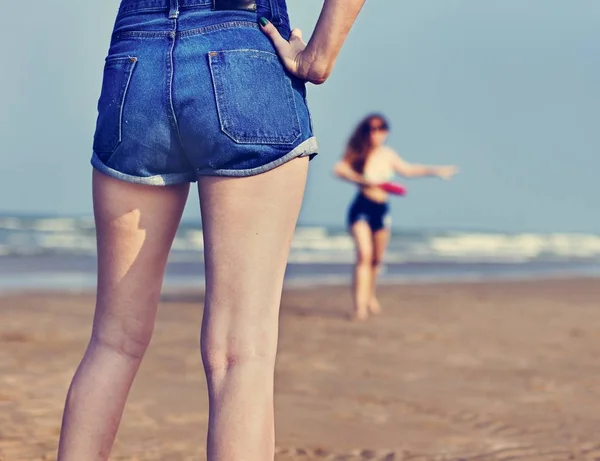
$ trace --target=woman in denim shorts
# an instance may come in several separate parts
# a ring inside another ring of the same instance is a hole
[[[201,339],[202,356],[207,378],[210,406],[207,450],[209,460],[265,461],[274,458],[273,382],[280,298],[288,253],[304,191],[308,160],[318,152],[305,99],[305,82],[324,83],[364,0],[325,0],[319,22],[307,46],[298,30],[291,31],[284,0],[122,0],[105,65],[92,158],[94,207],[97,228],[98,268],[97,303],[90,342],[69,389],[64,415],[58,457],[60,461],[92,461],[108,459],[132,382],[151,338],[167,258],[192,182],[198,181],[205,244],[206,298]]]

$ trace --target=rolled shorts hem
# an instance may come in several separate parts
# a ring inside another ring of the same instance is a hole
[[[159,175],[145,176],[136,176],[120,172],[108,166],[102,162],[94,151],[91,160],[91,165],[100,172],[116,179],[135,184],[154,186],[165,186],[196,182],[198,176],[215,176],[238,177],[244,177],[256,175],[269,171],[295,158],[308,156],[312,157],[317,154],[317,142],[315,137],[311,137],[283,156],[264,165],[250,169],[243,169],[239,170],[231,169],[222,169],[218,170],[208,169],[198,169],[195,174],[183,173],[172,173]]]
[[[300,144],[290,152],[264,165],[249,169],[214,169],[206,168],[197,170],[198,176],[215,176],[238,177],[245,177],[257,175],[271,170],[296,158],[309,156],[312,158],[317,154],[318,147],[316,137],[312,136]]]
[[[184,173],[175,173],[147,176],[135,176],[120,172],[108,166],[101,161],[94,151],[91,161],[92,166],[98,171],[116,179],[135,184],[155,186],[164,186],[188,183],[195,182],[197,179],[194,174]]]

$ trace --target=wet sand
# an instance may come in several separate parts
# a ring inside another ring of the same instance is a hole
[[[362,324],[346,321],[350,300],[347,286],[285,290],[282,306],[280,344],[276,376],[278,461],[317,460],[529,460],[533,461],[600,460],[600,280],[578,280],[399,286],[382,287],[379,295],[385,313]],[[78,294],[19,294],[0,297],[0,461],[54,460],[64,396],[89,334],[94,297]],[[112,460],[203,460],[208,402],[198,349],[198,332],[202,314],[202,294],[164,294],[154,339],[132,391]]]

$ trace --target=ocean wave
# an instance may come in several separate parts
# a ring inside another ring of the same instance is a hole
[[[600,236],[576,234],[552,234],[548,235],[534,234],[517,234],[513,235],[501,234],[490,234],[472,233],[432,238],[430,242],[431,250],[437,255],[456,258],[471,258],[475,257],[490,259],[498,258],[529,261],[533,259],[546,257],[567,258],[600,258]]]
[[[473,232],[463,232],[401,231],[393,233],[385,260],[391,263],[416,262],[487,262],[520,263],[534,261],[600,260],[600,235],[555,233],[556,234]],[[67,254],[95,255],[96,245],[93,219],[89,218],[61,218],[0,216],[0,256],[26,256],[50,253]],[[344,230],[317,226],[299,226],[296,231],[291,246],[290,261],[297,264],[308,263],[314,264],[337,263],[344,264],[352,262],[355,256],[354,244],[351,237]],[[198,224],[182,223],[173,243],[171,258],[179,260],[198,260],[204,249],[202,230]]]

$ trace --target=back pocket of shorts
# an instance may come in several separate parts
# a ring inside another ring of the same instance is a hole
[[[299,138],[301,130],[292,84],[277,56],[272,53],[255,50],[231,50],[208,53],[218,113],[222,131],[237,143],[260,144],[291,144]]]
[[[112,153],[118,146],[122,140],[123,109],[128,89],[137,59],[130,57],[122,58],[110,58],[105,63],[101,94],[98,103],[98,116],[93,147],[95,153]]]

